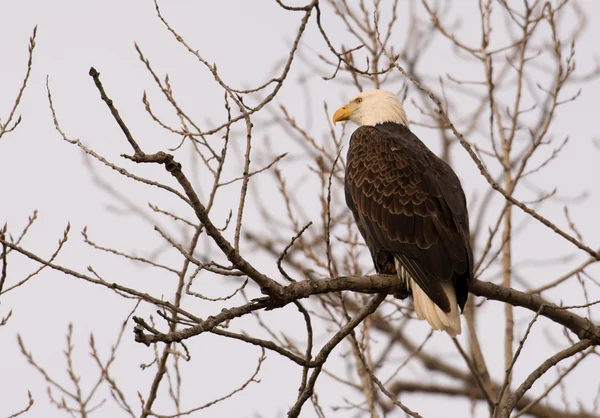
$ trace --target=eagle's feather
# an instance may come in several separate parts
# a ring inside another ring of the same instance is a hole
[[[456,306],[462,310],[466,302],[468,293],[468,282],[472,277],[472,253],[469,240],[469,229],[466,199],[459,180],[451,168],[434,154],[403,124],[388,122],[369,126],[361,126],[352,135],[348,152],[345,180],[346,201],[353,214],[359,229],[371,253],[377,273],[390,273],[389,267],[397,265],[406,271],[406,279],[412,279],[424,294],[411,289],[418,317],[426,316],[424,312],[433,309],[432,316],[436,316],[435,307],[454,318],[446,320],[454,323],[436,326],[435,319],[426,318],[434,328],[447,330],[451,336],[460,333],[460,320]],[[425,295],[435,304],[428,307],[422,304]]]

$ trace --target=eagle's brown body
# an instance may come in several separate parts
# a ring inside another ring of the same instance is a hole
[[[472,277],[473,262],[469,236],[469,223],[465,196],[458,178],[451,168],[434,154],[403,124],[386,122],[371,126],[361,126],[352,135],[348,152],[345,180],[346,201],[354,216],[358,227],[371,253],[377,272],[391,274],[397,265],[399,275],[412,280],[443,312],[448,313],[458,305],[462,311],[467,299],[469,281]],[[455,289],[455,300],[447,294],[448,285]],[[457,330],[460,334],[460,318]]]

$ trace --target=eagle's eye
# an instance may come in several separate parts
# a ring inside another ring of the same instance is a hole
[[[358,105],[359,104],[361,103],[363,99],[361,98],[356,98],[355,101]]]

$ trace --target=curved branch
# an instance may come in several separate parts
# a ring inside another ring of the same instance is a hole
[[[164,334],[154,330],[153,335],[143,334],[142,329],[138,329],[137,340],[145,343],[166,342],[180,341],[213,329],[225,321],[241,316],[258,309],[277,309],[295,301],[315,295],[344,291],[353,291],[363,293],[380,293],[393,294],[401,284],[396,275],[371,275],[369,276],[354,276],[319,279],[310,279],[285,286],[275,300],[265,297],[243,306],[222,311],[217,315],[195,326],[172,333]],[[541,315],[569,329],[581,339],[589,339],[593,344],[600,345],[600,327],[584,317],[578,315],[556,305],[538,296],[522,292],[515,289],[502,287],[495,284],[474,279],[469,286],[469,291],[475,295],[525,308]]]
[[[551,368],[553,367],[561,361],[574,355],[595,344],[590,340],[585,339],[557,353],[542,363],[539,367],[535,369],[508,400],[506,407],[501,411],[499,417],[502,418],[508,418],[510,415],[516,404],[527,391],[532,387],[535,382]]]

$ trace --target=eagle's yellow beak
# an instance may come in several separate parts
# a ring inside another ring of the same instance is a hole
[[[357,107],[357,104],[353,102],[350,103],[339,108],[333,115],[333,118],[332,118],[334,125],[338,122],[341,121],[348,120]]]

